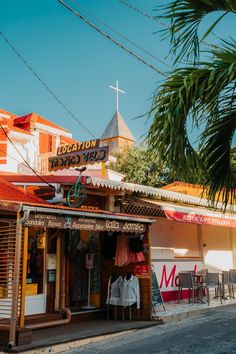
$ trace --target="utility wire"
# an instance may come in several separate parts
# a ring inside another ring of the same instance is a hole
[[[12,155],[8,154],[6,154],[6,155],[17,162],[21,165],[28,168],[28,166],[14,157]],[[4,150],[0,148],[0,152],[4,153],[5,155],[5,151]]]
[[[157,18],[150,15],[134,6],[123,0],[119,0],[117,1],[123,4],[133,10],[148,18],[157,23],[168,28],[170,27],[164,23]]]
[[[55,187],[42,178],[43,177],[39,175],[30,165],[26,160],[24,157],[15,145],[5,130],[0,123],[0,127],[2,131],[9,141],[13,146],[18,153],[20,155],[24,162],[31,171],[39,178],[45,183],[49,186],[54,188],[55,190]]]
[[[30,65],[23,57],[2,32],[0,32],[0,34],[4,40],[8,45],[14,52],[18,57],[34,75],[41,83],[51,95],[64,109],[86,132],[87,130],[87,133],[94,138],[95,138],[95,135],[78,119],[62,101],[49,87],[41,78]]]
[[[86,12],[94,19],[100,23],[105,27],[112,31],[119,36],[124,39],[129,43],[133,45],[137,48],[144,52],[144,53],[148,55],[154,59],[158,61],[164,65],[171,69],[171,67],[166,63],[148,51],[143,48],[139,45],[134,42],[107,24],[98,18],[93,15],[86,9],[77,3],[73,0],[68,0],[71,2],[77,7],[82,10]]]
[[[116,0],[119,2],[123,4],[133,10],[150,19],[153,21],[158,23],[167,28],[170,28],[170,26],[169,26],[155,17],[150,15],[128,3],[127,1],[121,0]],[[204,41],[201,40],[200,43],[202,43],[206,45],[207,46],[214,48],[217,46],[210,44],[209,44]]]
[[[152,69],[156,72],[163,76],[167,77],[168,76],[153,65],[149,63],[145,60],[130,50],[114,39],[109,35],[103,31],[101,30],[91,22],[81,15],[76,11],[73,9],[63,1],[62,0],[58,0],[58,1],[61,5],[65,7],[75,15],[77,16],[85,22],[99,33],[105,37],[110,40],[119,47],[121,48],[133,56],[147,66]]]

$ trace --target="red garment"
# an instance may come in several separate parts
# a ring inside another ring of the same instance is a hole
[[[129,237],[124,234],[122,234],[117,237],[117,243],[115,261],[115,265],[120,267],[123,266],[124,266],[130,263],[130,257],[129,241]]]
[[[136,263],[145,261],[145,258],[143,252],[133,253],[135,252],[130,252],[130,262],[132,263]]]

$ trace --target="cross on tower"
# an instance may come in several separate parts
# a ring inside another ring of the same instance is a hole
[[[118,86],[118,80],[116,80],[116,87],[110,86],[109,87],[116,91],[116,110],[118,113],[118,98],[119,92],[122,93],[126,94],[125,93],[125,91],[120,90]]]

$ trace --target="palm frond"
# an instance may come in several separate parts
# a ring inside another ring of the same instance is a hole
[[[220,186],[225,188],[224,200],[227,202],[230,198],[228,192],[232,188],[230,166],[227,161],[230,152],[230,148],[233,134],[235,130],[233,115],[235,109],[234,104],[236,100],[235,92],[236,72],[236,53],[228,52],[228,48],[220,48],[214,54],[214,61],[201,63],[196,67],[191,67],[174,70],[171,76],[162,85],[160,89],[155,96],[150,114],[154,116],[153,121],[147,136],[147,142],[151,153],[156,154],[172,168],[175,174],[185,179],[190,178],[201,184],[211,183],[210,195],[213,201]],[[189,116],[195,124],[207,123],[207,128],[201,137],[201,151],[200,156],[195,150],[189,139],[187,129],[187,122]],[[209,152],[211,147],[213,150],[213,154],[219,153],[223,147],[227,152],[222,152],[222,158],[220,162],[223,166],[219,174],[211,167],[211,163],[215,162],[216,155],[212,155],[212,160]],[[222,181],[222,170],[225,169],[227,176],[226,180]],[[218,147],[213,144],[220,143],[221,138],[222,142]]]
[[[211,122],[205,130],[202,136],[202,142],[200,152],[200,156],[206,169],[208,172],[206,181],[206,185],[210,186],[209,193],[209,199],[213,202],[217,202],[221,196],[225,206],[229,203],[231,204],[235,204],[236,198],[236,182],[231,163],[231,157],[232,141],[236,127],[236,106],[233,111],[229,110],[219,116],[218,121]]]
[[[171,21],[170,25],[164,32],[170,39],[172,47],[171,51],[176,57],[175,62],[176,62],[184,58],[188,59],[192,57],[192,55],[195,61],[199,55],[199,46],[198,29],[201,22],[204,17],[209,14],[216,11],[222,11],[224,12],[210,27],[205,33],[204,38],[209,34],[223,16],[229,12],[236,13],[236,0],[175,0],[168,4],[160,7],[164,13],[163,18]]]

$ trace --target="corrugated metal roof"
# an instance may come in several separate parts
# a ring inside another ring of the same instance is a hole
[[[45,201],[40,198],[36,197],[34,194],[27,191],[27,193],[12,184],[4,179],[0,177],[0,200],[5,201],[29,203],[47,204]]]
[[[124,119],[120,113],[121,112],[116,111],[107,126],[104,132],[101,137],[102,140],[107,139],[109,139],[115,137],[122,137],[130,140],[135,141],[135,139],[133,135],[127,125]]]

